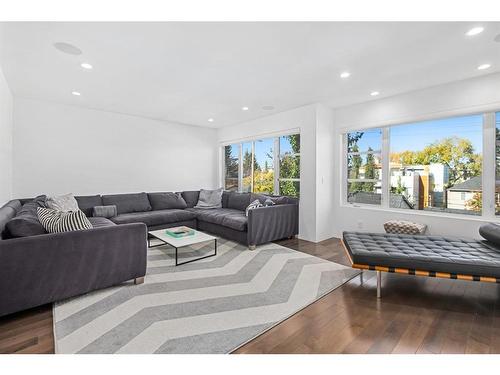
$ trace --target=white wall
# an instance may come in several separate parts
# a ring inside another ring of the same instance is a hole
[[[332,130],[332,114],[330,109],[318,104],[314,104],[279,113],[233,126],[218,129],[218,137],[219,145],[250,139],[259,139],[273,136],[299,129],[301,136],[301,190],[299,228],[299,237],[314,242],[331,237],[332,230],[331,221],[327,224],[327,220],[331,220],[331,202],[333,195],[329,193],[332,175],[330,171],[321,164],[317,164],[318,151],[323,157],[324,152],[330,152],[330,143],[318,142],[318,134],[323,136]],[[321,197],[322,201],[318,201],[317,197]],[[323,168],[318,170],[317,165]],[[323,183],[317,183],[318,179]]]
[[[12,118],[13,106],[13,98],[2,71],[0,68],[0,206],[12,198],[12,188],[13,184],[12,177],[12,144],[13,122]]]
[[[124,115],[16,97],[14,103],[14,143],[13,166],[14,173],[13,196],[18,197],[30,197],[40,193],[57,194],[72,192],[76,194],[114,193],[149,191],[173,191],[217,187],[217,161],[216,130],[182,125]]]
[[[357,105],[336,109],[334,113],[335,130],[331,147],[336,150],[336,156],[333,160],[335,187],[339,187],[344,183],[341,173],[341,166],[343,158],[341,134],[350,129],[363,128],[424,120],[432,118],[451,116],[477,112],[500,110],[500,74],[493,74],[477,78],[452,83]],[[478,227],[486,221],[497,220],[491,219],[472,218],[467,216],[433,214],[418,212],[402,212],[393,210],[376,208],[360,208],[342,205],[340,191],[336,191],[333,207],[334,219],[333,232],[338,238],[344,230],[383,231],[383,222],[392,219],[403,219],[427,223],[431,234],[473,237],[478,238]]]

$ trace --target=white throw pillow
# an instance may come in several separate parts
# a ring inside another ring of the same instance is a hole
[[[48,196],[45,203],[48,208],[59,211],[66,212],[71,212],[79,210],[79,207],[77,202],[73,195],[74,194],[69,193],[69,194],[57,196]]]

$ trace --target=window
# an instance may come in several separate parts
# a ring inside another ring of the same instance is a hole
[[[457,213],[480,214],[482,209],[482,115],[472,115],[394,126],[390,128],[390,207],[397,208]]]
[[[225,146],[224,184],[226,189],[235,191],[285,195],[298,197],[300,193],[300,134],[294,134],[277,137],[269,138]]]
[[[240,155],[239,157],[240,149],[240,145],[236,144],[224,146],[225,157],[224,159],[225,167],[224,186],[226,190],[234,191],[238,191],[238,179],[239,163]]]
[[[382,129],[374,129],[351,132],[345,135],[347,155],[347,202],[381,205],[392,208],[478,215],[482,215],[483,115],[479,114],[393,126]],[[500,113],[496,115],[497,137],[497,178],[496,201],[500,202]],[[389,159],[382,163],[382,155]],[[500,214],[500,208],[497,202],[497,214]]]
[[[374,204],[381,205],[382,173],[381,153],[382,143],[382,133],[381,129],[372,129],[370,130],[353,132],[346,134],[347,148],[347,201],[353,203]]]
[[[300,134],[293,134],[295,135],[283,136],[279,138],[279,185],[278,187],[280,195],[296,196],[300,196]]]

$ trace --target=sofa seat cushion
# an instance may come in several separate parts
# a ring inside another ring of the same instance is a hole
[[[193,220],[197,217],[194,213],[187,210],[171,209],[166,210],[158,210],[154,211],[140,212],[121,214],[110,219],[117,224],[123,224],[140,222],[145,224],[148,226],[153,226],[172,223]]]
[[[105,227],[111,226],[115,226],[116,224],[107,218],[103,217],[88,217],[89,222],[91,223],[94,228]]]
[[[245,212],[239,210],[227,208],[209,209],[211,210],[201,209],[197,209],[193,208],[187,210],[195,213],[198,220],[227,227],[239,231],[246,231],[247,229],[248,218],[245,216]]]

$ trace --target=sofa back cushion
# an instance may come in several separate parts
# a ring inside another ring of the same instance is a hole
[[[277,205],[284,204],[298,204],[298,200],[299,199],[285,196],[268,195],[264,194],[251,193],[251,200],[252,202],[257,199],[263,204],[265,204],[265,201],[269,199],[275,204]]]
[[[148,197],[151,204],[153,210],[176,209],[183,209],[187,208],[186,202],[180,193],[166,192],[156,192],[154,193],[148,193]]]
[[[16,216],[6,223],[6,227],[10,237],[24,237],[43,234],[47,233],[45,229],[40,222],[38,218],[37,211],[37,207],[45,207],[45,200],[46,196],[42,195],[24,204],[17,213]]]
[[[228,201],[229,195],[233,192],[229,191],[223,191],[222,196],[222,208],[228,208]]]
[[[200,191],[199,190],[197,191],[183,191],[181,194],[186,203],[188,208],[192,208],[197,204],[199,199],[199,195]]]
[[[231,192],[228,194],[227,203],[227,207],[229,208],[236,209],[244,212],[250,203],[250,193],[245,193]]]
[[[78,204],[79,209],[84,212],[87,217],[91,217],[92,216],[93,208],[94,207],[103,205],[102,200],[100,195],[93,195],[89,196],[76,196],[75,198]]]
[[[141,193],[121,194],[109,195],[102,195],[102,201],[103,205],[114,205],[117,207],[117,211],[118,215],[125,213],[142,212],[151,211],[152,208],[147,195],[144,191]]]
[[[8,222],[15,217],[22,206],[19,200],[11,200],[0,208],[0,238],[3,239],[9,237],[8,231],[5,229]]]

